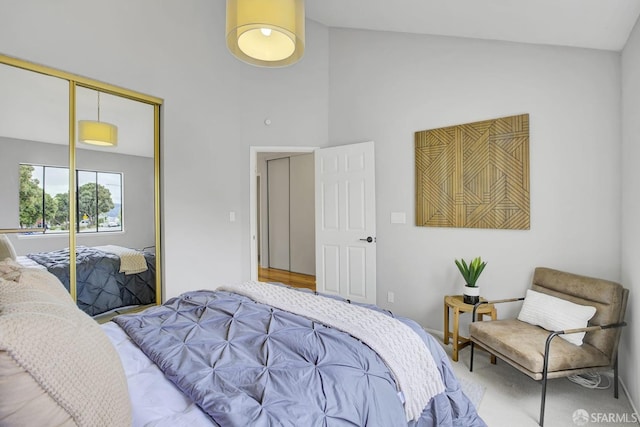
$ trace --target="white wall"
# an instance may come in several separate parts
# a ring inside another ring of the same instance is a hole
[[[619,280],[620,190],[620,67],[618,54],[610,52],[428,36],[336,29],[330,31],[330,143],[335,144],[372,139],[376,143],[377,256],[377,304],[415,319],[427,327],[442,330],[443,295],[461,293],[463,282],[453,259],[480,256],[489,263],[479,281],[482,295],[491,298],[523,295],[530,282],[534,266],[545,266],[615,280]],[[415,227],[415,191],[414,132],[521,113],[530,113],[531,229],[527,231]],[[407,224],[390,224],[390,212],[407,212]],[[386,303],[387,291],[395,292],[395,304]]]
[[[622,58],[622,185],[622,280],[625,286],[630,289],[630,294],[626,319],[629,325],[624,332],[621,345],[621,373],[634,400],[636,409],[640,408],[640,371],[637,361],[640,357],[640,339],[638,339],[638,331],[640,327],[640,318],[638,311],[640,300],[640,274],[635,264],[640,258],[640,224],[638,220],[640,216],[640,199],[638,191],[640,184],[640,170],[638,166],[640,159],[640,83],[638,77],[640,73],[640,23],[637,23],[623,51]]]
[[[268,69],[249,66],[230,56],[225,43],[225,2],[202,0],[183,2],[168,0],[113,0],[107,4],[97,0],[26,0],[0,3],[0,52],[122,86],[163,98],[162,121],[164,267],[167,298],[188,290],[208,287],[249,278],[250,253],[249,238],[249,146],[323,146],[328,141],[328,29],[312,21],[307,21],[306,52],[302,60],[290,68]],[[237,212],[236,222],[229,222],[229,211]],[[271,121],[270,127],[263,124],[267,116]]]
[[[224,43],[224,1],[112,0],[107,4],[94,0],[27,0],[0,3],[0,52],[91,77],[164,98],[162,142],[165,298],[186,291],[249,278],[249,146],[320,146],[375,140],[377,157],[378,303],[431,328],[442,329],[442,295],[460,292],[462,283],[453,263],[454,258],[482,255],[489,263],[479,282],[488,298],[524,293],[535,265],[543,265],[615,280],[620,280],[621,83],[619,54],[610,52],[387,33],[331,29],[307,20],[307,50],[301,62],[285,69],[261,69],[245,65],[230,56]],[[446,229],[414,227],[414,131],[522,113],[531,114],[531,231]],[[636,41],[627,51],[626,82],[638,67]],[[631,143],[638,133],[627,121],[625,156],[638,155]],[[620,357],[626,366],[639,354],[637,341]],[[407,225],[390,225],[391,212],[406,211]],[[636,242],[626,241],[624,255],[629,259],[639,256]],[[624,177],[633,181],[624,190],[630,194],[640,176],[628,167]],[[634,99],[624,114],[637,116],[639,105]],[[387,291],[395,292],[395,304],[385,303]],[[633,199],[625,198],[627,208],[640,210]],[[631,260],[626,265],[624,278],[633,276]],[[229,211],[237,212],[237,222],[229,223]],[[638,382],[637,369],[626,382]],[[272,126],[263,125],[268,116]]]

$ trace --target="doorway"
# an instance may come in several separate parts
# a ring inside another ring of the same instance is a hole
[[[375,153],[373,141],[317,149],[310,147],[250,147],[250,218],[251,256],[250,275],[252,280],[258,280],[258,215],[256,204],[258,157],[261,153],[272,153],[283,158],[286,153],[314,153],[314,238],[316,291],[340,296],[356,302],[376,304],[376,255],[375,184]],[[264,255],[260,263],[265,266]],[[261,226],[264,231],[264,221]]]
[[[309,193],[308,187],[302,190],[296,179],[296,167],[307,167],[308,162],[289,162],[288,158],[314,153],[315,147],[250,147],[250,184],[251,280],[278,282],[298,287],[302,287],[315,290],[315,265],[314,222],[311,218],[311,236],[307,224],[301,228],[298,224],[304,221],[299,217],[313,218],[313,214],[300,209],[289,210],[290,196],[293,204],[298,198],[296,192],[304,191]],[[269,184],[267,161],[272,162],[274,179]],[[294,249],[305,245],[304,240],[309,240],[310,248],[304,247],[303,251]],[[271,187],[273,201],[270,207],[268,191]],[[309,255],[301,258],[301,254],[311,251],[311,264],[309,264]],[[289,171],[293,176],[293,184],[289,179]],[[269,219],[269,212],[274,220],[272,225]],[[313,188],[313,178],[310,186]]]

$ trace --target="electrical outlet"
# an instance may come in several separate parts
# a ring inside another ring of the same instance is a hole
[[[389,303],[394,303],[395,296],[394,293],[389,291],[388,294],[388,295],[387,299]]]

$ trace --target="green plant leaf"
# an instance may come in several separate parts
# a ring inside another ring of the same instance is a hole
[[[468,266],[464,259],[459,260],[454,260],[459,270],[465,281],[468,286],[475,287],[478,279],[480,275],[486,266],[486,262],[482,262],[481,257],[476,257],[470,261]]]
[[[455,262],[461,274],[465,280],[466,281],[468,280],[469,276],[469,270],[463,258],[461,261],[455,260]]]
[[[477,273],[477,276],[478,278],[484,269],[486,265],[486,262],[483,262],[480,266]]]

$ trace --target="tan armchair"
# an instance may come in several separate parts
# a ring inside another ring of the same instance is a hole
[[[474,347],[477,345],[506,362],[535,380],[542,380],[542,390],[539,425],[543,427],[547,379],[563,377],[579,374],[614,369],[614,396],[618,399],[618,373],[617,352],[622,326],[626,325],[624,318],[629,291],[617,283],[605,280],[587,277],[545,268],[539,267],[535,269],[531,290],[585,306],[595,307],[595,313],[589,322],[587,327],[552,331],[517,319],[510,319],[476,322],[470,325],[471,350],[470,371],[473,370]],[[586,331],[582,345],[576,345],[556,337],[566,334],[574,334]],[[488,303],[495,304],[525,300],[525,297],[481,302],[476,305],[472,319],[476,318],[475,311],[480,305]]]

